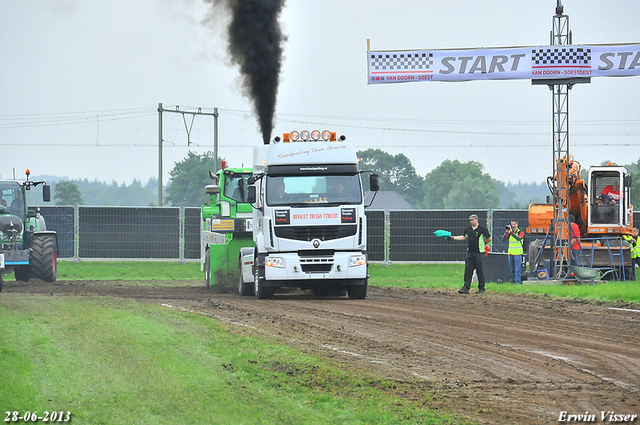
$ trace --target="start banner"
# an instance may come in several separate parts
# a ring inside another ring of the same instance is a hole
[[[368,51],[368,84],[430,81],[460,81],[498,79],[564,79],[607,76],[627,76],[640,75],[640,44],[626,44],[622,45],[597,45],[585,46],[581,45],[453,50]]]

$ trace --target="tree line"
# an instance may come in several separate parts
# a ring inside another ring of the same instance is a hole
[[[534,183],[506,183],[494,179],[484,171],[484,166],[476,161],[461,162],[457,160],[446,160],[424,176],[418,175],[410,160],[403,154],[392,155],[379,149],[370,149],[357,152],[361,169],[374,171],[380,175],[380,190],[397,192],[416,209],[494,209],[499,208],[526,209],[530,202],[544,203],[549,192],[546,182]],[[60,180],[52,177],[52,197],[57,205],[157,206],[158,181],[153,177],[146,184],[134,179],[131,185],[83,180]],[[210,200],[204,192],[204,187],[211,182],[208,171],[214,169],[213,152],[200,153],[190,152],[182,161],[175,163],[163,195],[165,205],[198,207]],[[633,177],[632,200],[633,205],[640,205],[640,159],[635,163],[624,165]],[[363,179],[364,183],[368,185],[368,179]],[[603,166],[610,161],[603,161]]]

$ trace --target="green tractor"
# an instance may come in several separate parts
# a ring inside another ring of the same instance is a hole
[[[31,278],[35,278],[50,282],[55,281],[57,276],[57,236],[55,231],[47,231],[45,220],[36,210],[28,208],[26,201],[26,192],[37,186],[42,185],[43,201],[50,202],[50,186],[43,181],[29,181],[30,171],[26,170],[26,181],[0,181],[0,292],[2,289],[3,275],[14,272],[16,280],[27,281]]]
[[[226,168],[223,160],[223,167],[216,173],[209,172],[214,184],[205,186],[205,191],[210,197],[210,202],[202,206],[201,251],[201,266],[204,271],[206,287],[210,289],[212,285],[226,285],[238,282],[240,292],[248,290],[238,278],[238,261],[240,249],[244,247],[253,247],[253,207],[247,200],[248,179],[252,174],[252,168]]]

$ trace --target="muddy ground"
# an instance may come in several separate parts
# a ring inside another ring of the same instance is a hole
[[[198,284],[180,288],[123,286],[121,282],[90,281],[49,283],[33,282],[5,282],[5,292],[12,293],[34,293],[58,295],[97,295],[129,298],[205,314],[228,325],[233,332],[277,341],[307,352],[323,356],[398,381],[397,392],[404,397],[424,402],[427,406],[443,411],[453,410],[473,421],[495,424],[557,424],[563,410],[568,415],[595,415],[595,423],[603,423],[600,412],[613,411],[617,414],[640,415],[640,306],[620,302],[592,304],[582,300],[553,300],[543,296],[503,295],[495,293],[460,295],[453,290],[416,290],[370,287],[367,300],[350,300],[346,297],[318,298],[306,292],[277,293],[274,300],[259,300],[221,291],[211,291]]]

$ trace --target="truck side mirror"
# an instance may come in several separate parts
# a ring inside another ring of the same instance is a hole
[[[628,187],[631,187],[632,185],[632,176],[630,175],[626,175],[624,178],[624,185]]]
[[[45,184],[42,188],[43,197],[43,201],[46,202],[50,202],[51,198],[51,190],[50,185]]]
[[[374,173],[372,173],[371,175],[370,173],[369,181],[370,191],[379,191],[379,178],[378,174]]]
[[[255,203],[257,198],[256,193],[256,187],[252,185],[253,186],[249,186],[248,189],[246,199],[247,202],[253,204]]]

